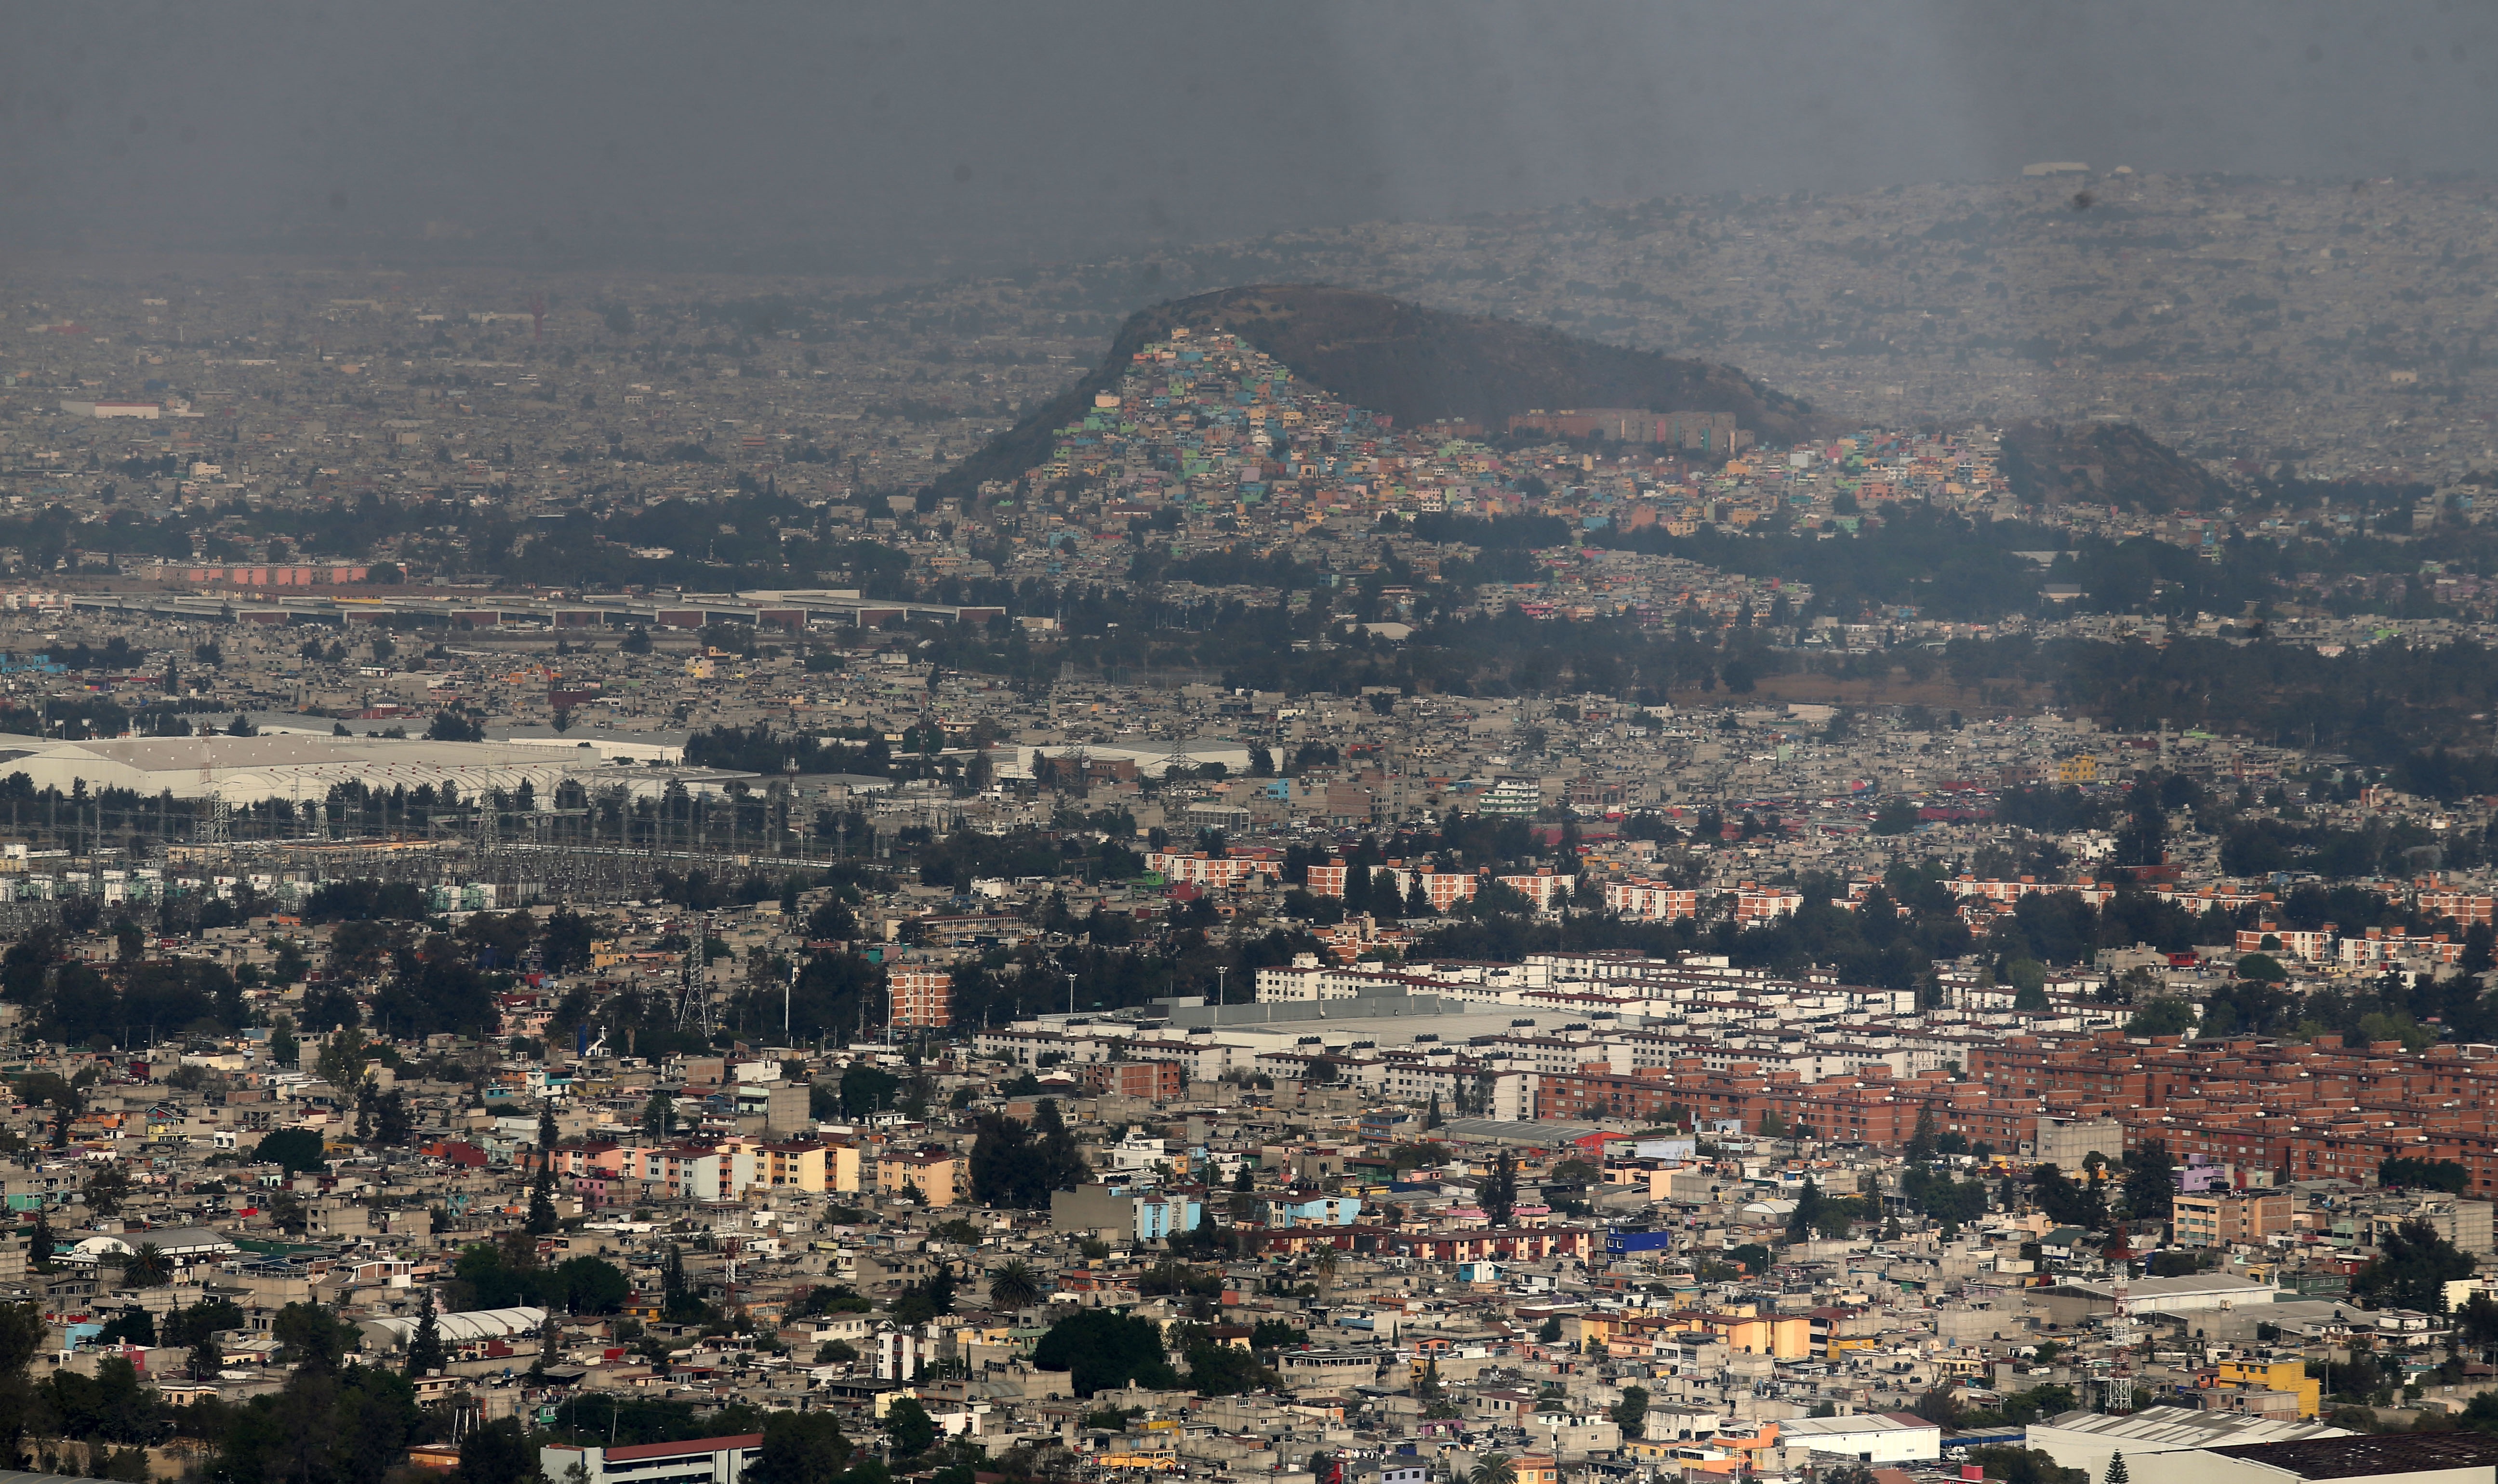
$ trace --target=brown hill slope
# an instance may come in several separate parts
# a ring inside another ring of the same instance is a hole
[[[2228,503],[2234,494],[2226,480],[2130,423],[2095,422],[2066,424],[2033,420],[2004,429],[2001,468],[2016,496],[2026,501],[2120,505],[2157,510],[2204,508]]]
[[[1373,294],[1308,284],[1242,286],[1155,306],[1129,316],[1101,367],[938,480],[940,493],[969,495],[984,480],[1010,480],[1045,459],[1055,430],[1083,415],[1096,392],[1114,386],[1137,349],[1177,328],[1234,330],[1309,380],[1356,405],[1390,414],[1401,425],[1457,417],[1498,430],[1510,416],[1536,408],[1617,407],[1729,412],[1764,441],[1782,442],[1815,431],[1810,407],[1726,366],[1609,345],[1513,321],[1445,312]]]

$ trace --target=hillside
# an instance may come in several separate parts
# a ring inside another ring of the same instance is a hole
[[[1615,407],[1727,412],[1765,441],[1783,442],[1814,430],[1811,408],[1728,367],[1610,345],[1514,321],[1444,312],[1375,294],[1306,284],[1237,287],[1147,307],[1125,320],[1101,367],[935,481],[943,494],[970,495],[981,481],[1012,479],[1047,457],[1053,430],[1084,415],[1096,392],[1112,386],[1137,348],[1177,329],[1233,329],[1305,378],[1356,405],[1391,414],[1400,426],[1451,417],[1500,429],[1510,416],[1536,408]]]
[[[2228,503],[2232,492],[2226,481],[2130,423],[2062,424],[2030,420],[2004,431],[2001,468],[2018,499],[2051,505],[2071,502],[2118,505],[2160,511],[2201,508]]]

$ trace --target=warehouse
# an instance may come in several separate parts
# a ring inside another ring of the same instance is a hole
[[[550,1310],[532,1306],[437,1314],[434,1319],[438,1339],[449,1351],[478,1350],[495,1340],[513,1341],[539,1335]],[[379,1350],[392,1353],[402,1352],[422,1327],[423,1319],[387,1316],[358,1321],[365,1339]]]
[[[749,775],[663,770],[600,764],[590,749],[569,758],[558,750],[527,745],[281,735],[248,737],[140,738],[65,742],[8,739],[0,748],[0,778],[22,772],[37,790],[49,787],[69,793],[81,780],[89,792],[123,788],[148,799],[167,793],[178,799],[219,796],[238,806],[277,799],[312,802],[326,798],[332,786],[359,783],[376,790],[456,787],[462,798],[475,798],[498,788],[510,794],[528,784],[538,808],[553,808],[558,786],[568,779],[595,788],[626,783],[641,792],[657,792],[673,779],[692,789]]]
[[[2201,1450],[2255,1443],[2297,1441],[2347,1436],[2349,1432],[2312,1421],[2154,1405],[2136,1413],[2114,1416],[2076,1410],[2027,1426],[2025,1445],[2047,1453],[2062,1468],[2083,1470],[2095,1484],[2102,1479],[2110,1460],[2120,1452],[2128,1458],[2130,1475],[2136,1481],[2166,1473],[2166,1466],[2150,1467],[2148,1461],[2161,1454],[2200,1455]]]

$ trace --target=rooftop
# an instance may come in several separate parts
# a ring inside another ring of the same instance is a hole
[[[2314,1480],[2366,1477],[2412,1472],[2498,1467],[2498,1435],[2461,1431],[2450,1433],[2391,1435],[2352,1435],[2337,1437],[2220,1447],[2208,1450],[2219,1456],[2274,1468],[2291,1477]]]

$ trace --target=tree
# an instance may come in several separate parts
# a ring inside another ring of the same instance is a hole
[[[1040,1184],[1038,1164],[1029,1129],[1021,1120],[1000,1113],[981,1114],[976,1121],[976,1138],[968,1161],[969,1180],[974,1198],[984,1206],[1030,1210],[1046,1201],[1047,1191]]]
[[[1006,1264],[991,1274],[988,1293],[992,1307],[1006,1311],[1020,1310],[1038,1302],[1041,1296],[1040,1282],[1031,1265],[1019,1258]]]
[[[446,1352],[439,1335],[433,1290],[427,1288],[422,1295],[418,1325],[409,1342],[404,1371],[411,1378],[421,1378],[444,1368]]]
[[[1515,1156],[1505,1148],[1497,1155],[1492,1175],[1480,1190],[1479,1201],[1493,1227],[1508,1226],[1513,1219],[1518,1192]]]
[[[676,1109],[673,1097],[664,1090],[655,1090],[646,1103],[642,1113],[641,1126],[646,1138],[664,1139],[673,1135],[676,1118]]]
[[[1099,1390],[1139,1381],[1162,1390],[1177,1387],[1177,1378],[1165,1359],[1160,1328],[1148,1320],[1105,1309],[1087,1309],[1055,1323],[1036,1346],[1032,1363],[1037,1369],[1069,1371],[1071,1392],[1085,1398]]]
[[[368,1059],[364,1040],[360,1033],[352,1030],[338,1030],[325,1042],[316,1063],[320,1078],[341,1093],[351,1092],[363,1081]]]
[[[100,1343],[154,1347],[160,1342],[153,1315],[146,1309],[131,1305],[120,1315],[104,1326],[97,1338]]]
[[[2457,1313],[2457,1324],[2461,1337],[2485,1360],[2494,1348],[2498,1348],[2498,1304],[2486,1292],[2474,1292],[2467,1300],[2464,1306]]]
[[[2490,922],[2474,922],[2465,931],[2457,966],[2462,975],[2469,977],[2482,975],[2498,966],[2498,932]]]
[[[543,1235],[555,1232],[560,1224],[552,1197],[553,1187],[553,1159],[551,1154],[542,1155],[538,1171],[532,1182],[525,1230],[533,1235]]]
[[[340,1360],[358,1346],[361,1337],[355,1326],[338,1319],[316,1304],[293,1303],[282,1307],[272,1321],[272,1333],[285,1350],[293,1355],[301,1369],[321,1371],[336,1371]]]
[[[560,1303],[566,1312],[578,1315],[603,1315],[621,1312],[632,1295],[630,1279],[620,1268],[599,1258],[585,1255],[570,1258],[553,1268],[552,1278],[560,1291]]]
[[[402,1146],[413,1143],[414,1127],[403,1093],[395,1087],[371,1099],[370,1108],[373,1118],[368,1142],[382,1145]]]
[[[2469,1187],[2469,1173],[2461,1163],[2449,1160],[2430,1160],[2408,1156],[2389,1156],[2380,1162],[2380,1185],[2386,1188],[2420,1187],[2460,1195]]]
[[[2351,1279],[2352,1293],[2383,1306],[2437,1314],[2446,1312],[2445,1283],[2471,1276],[2477,1269],[2473,1259],[2450,1244],[2424,1219],[2408,1220],[2380,1240],[2378,1255]]]
[[[2102,1473],[2100,1484],[2130,1484],[2130,1469],[2121,1451],[2115,1451],[2112,1455]]]
[[[66,1148],[71,1125],[84,1111],[83,1090],[58,1075],[47,1072],[31,1074],[19,1080],[19,1096],[29,1104],[48,1103],[53,1109],[50,1132],[50,1147]],[[48,940],[40,937],[23,941],[10,949],[7,955],[13,963],[31,951],[35,960],[36,983],[26,993],[42,992],[42,961],[53,955]]]
[[[1051,1191],[1072,1187],[1083,1178],[1086,1166],[1052,1099],[1040,1102],[1032,1127],[1003,1113],[982,1114],[976,1122],[977,1135],[968,1162],[970,1181],[975,1198],[985,1205],[1017,1209],[1047,1208]]]
[[[503,1417],[475,1428],[463,1437],[456,1476],[460,1484],[526,1484],[539,1474],[539,1455],[516,1417]]]
[[[2194,1003],[2182,998],[2159,998],[2142,1005],[2127,1021],[2128,1035],[2149,1037],[2187,1036],[2196,1028],[2197,1017]]]
[[[765,1423],[759,1460],[750,1477],[757,1484],[832,1484],[843,1475],[854,1451],[834,1415],[821,1409],[803,1412],[780,1411],[770,1414]]]
[[[1911,1137],[1906,1147],[1905,1156],[1907,1163],[1913,1166],[1931,1165],[1938,1156],[1938,1133],[1937,1122],[1932,1102],[1921,1102]]]
[[[1494,1452],[1484,1455],[1467,1477],[1466,1484],[1515,1484],[1516,1472],[1512,1460],[1502,1453]]]
[[[252,1160],[257,1163],[274,1163],[283,1166],[290,1173],[312,1173],[326,1170],[326,1153],[321,1137],[308,1129],[291,1128],[276,1130],[264,1137],[253,1149]]]
[[[1215,1344],[1191,1326],[1185,1351],[1190,1367],[1186,1384],[1200,1396],[1208,1398],[1252,1394],[1278,1383],[1279,1377],[1250,1351]]]
[[[294,1033],[294,1024],[290,1016],[280,1014],[273,1018],[267,1043],[270,1059],[282,1068],[296,1065],[300,1046]]]
[[[1033,1127],[1039,1143],[1042,1177],[1048,1190],[1073,1189],[1089,1172],[1072,1132],[1067,1128],[1060,1106],[1055,1099],[1041,1099],[1037,1106]]]
[[[2165,1222],[2170,1218],[2175,1179],[2175,1162],[2163,1138],[2148,1140],[2124,1155],[2123,1192],[2128,1213],[2134,1219]]]
[[[914,1457],[933,1445],[937,1435],[936,1424],[919,1402],[910,1397],[901,1397],[890,1403],[883,1423],[897,1458]]]
[[[172,1262],[161,1246],[154,1242],[143,1242],[129,1257],[123,1265],[122,1279],[127,1285],[136,1288],[165,1287],[171,1284],[174,1274]]]
[[[2038,1208],[2056,1224],[2091,1230],[2101,1229],[2107,1220],[2103,1195],[2096,1182],[2077,1184],[2056,1165],[2048,1163],[2035,1167],[2032,1174],[2032,1195]]]
[[[2009,960],[2004,969],[2004,981],[2015,987],[2014,1009],[2022,1011],[2045,1011],[2051,1004],[2045,990],[2045,966],[2026,956]]]
[[[893,1302],[891,1311],[896,1324],[917,1325],[952,1311],[955,1300],[956,1281],[949,1266],[941,1263],[928,1280],[906,1283]]]
[[[1806,1241],[1814,1234],[1823,1216],[1826,1200],[1816,1181],[1808,1178],[1799,1192],[1787,1222],[1787,1235],[1790,1242]]]
[[[206,1380],[219,1375],[224,1364],[224,1346],[215,1339],[213,1332],[205,1331],[196,1334],[191,1340],[186,1363],[192,1380]]]
[[[686,1279],[681,1247],[671,1242],[663,1256],[661,1266],[662,1310],[683,1322],[699,1314],[705,1309],[700,1300],[692,1294]]]
[[[857,1120],[893,1108],[902,1085],[901,1078],[866,1062],[859,1062],[847,1069],[839,1083],[841,1113],[847,1119]]]
[[[0,1379],[21,1375],[47,1339],[46,1321],[40,1306],[32,1303],[0,1305]]]
[[[1644,1436],[1645,1419],[1649,1403],[1649,1393],[1642,1387],[1630,1386],[1622,1388],[1621,1401],[1612,1409],[1612,1416],[1624,1438],[1637,1439]]]
[[[303,1201],[292,1190],[281,1190],[269,1200],[265,1210],[272,1223],[284,1231],[301,1234],[308,1227],[308,1214]]]
[[[99,1217],[109,1217],[118,1212],[130,1190],[130,1178],[127,1169],[119,1161],[109,1161],[97,1167],[89,1177],[84,1187],[85,1201],[90,1210]]]

